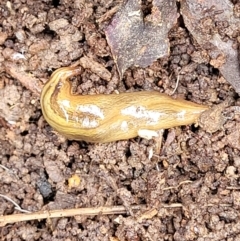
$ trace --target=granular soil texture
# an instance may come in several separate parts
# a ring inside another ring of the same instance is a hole
[[[107,41],[104,30],[115,13],[120,7],[122,1],[104,0],[64,0],[58,1],[42,0],[3,0],[0,4],[0,97],[0,215],[22,214],[9,199],[13,201],[23,209],[30,212],[87,208],[110,207],[123,207],[125,211],[117,211],[106,214],[99,212],[94,215],[79,215],[68,217],[42,219],[9,223],[0,227],[0,236],[2,241],[11,240],[84,240],[138,241],[195,240],[201,241],[216,240],[240,241],[240,194],[239,190],[240,156],[240,100],[234,89],[222,76],[218,68],[212,66],[205,54],[207,50],[200,47],[184,24],[183,18],[179,17],[177,23],[169,30],[170,54],[155,61],[146,68],[132,67],[126,70],[121,80]],[[171,95],[177,85],[174,96],[210,106],[215,106],[222,103],[230,97],[232,101],[230,106],[226,106],[223,111],[224,120],[218,130],[211,133],[196,125],[176,127],[164,131],[160,139],[148,140],[138,137],[133,139],[102,144],[94,144],[66,139],[51,128],[43,118],[39,99],[42,86],[49,78],[52,72],[60,67],[72,65],[86,56],[99,64],[111,73],[111,77],[107,82],[89,66],[83,69],[81,75],[73,79],[74,91],[79,94],[107,94],[115,92],[154,90]],[[141,1],[147,15],[150,1]],[[239,2],[232,0],[235,10],[240,9]],[[232,38],[239,45],[239,34]]]

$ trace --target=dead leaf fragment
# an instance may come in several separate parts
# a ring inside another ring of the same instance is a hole
[[[239,33],[240,19],[234,16],[234,7],[230,0],[182,0],[181,3],[181,13],[183,17],[185,25],[201,47],[203,49],[207,50],[209,55],[212,60],[210,62],[214,67],[218,68],[225,79],[232,85],[236,92],[240,93],[240,68],[238,56],[238,50],[233,48],[233,42],[232,38],[238,33]]]
[[[169,49],[168,32],[172,26],[176,23],[178,17],[176,4],[175,0],[164,1],[158,0],[153,0],[152,5],[151,14],[147,15],[145,19],[143,19],[143,13],[141,9],[141,0],[129,0],[116,14],[105,31],[108,43],[111,49],[115,61],[117,65],[121,79],[126,69],[132,66],[136,66],[145,67],[149,66],[152,62],[161,57],[163,57],[169,54]]]

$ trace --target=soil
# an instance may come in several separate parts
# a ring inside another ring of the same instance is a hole
[[[217,240],[240,241],[240,185],[240,100],[233,88],[209,62],[203,55],[204,50],[199,48],[181,18],[169,32],[170,50],[169,56],[157,60],[145,68],[130,67],[120,80],[104,31],[114,13],[123,1],[101,0],[34,0],[3,0],[0,4],[0,184],[0,194],[14,201],[23,209],[31,212],[72,208],[124,206],[127,211],[120,214],[116,213],[104,215],[66,217],[10,223],[0,228],[0,240],[110,240],[114,241],[167,240],[196,240],[200,241]],[[74,80],[78,94],[89,94],[147,90],[156,90],[171,95],[177,84],[174,96],[214,107],[223,103],[231,96],[231,106],[224,105],[223,112],[224,120],[217,131],[210,126],[208,131],[200,126],[184,126],[165,130],[162,137],[157,140],[146,140],[139,137],[134,139],[103,144],[93,144],[80,141],[69,141],[54,131],[43,118],[39,100],[41,89],[55,69],[73,64],[85,55],[105,67],[111,74],[111,79],[107,81],[89,68],[84,68],[82,74]],[[0,195],[0,216],[19,213],[12,202]],[[240,2],[233,1],[236,9],[240,9]],[[138,210],[132,207],[139,205]],[[235,41],[240,41],[237,35]]]

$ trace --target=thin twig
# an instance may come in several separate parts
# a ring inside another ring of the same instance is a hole
[[[109,19],[119,10],[120,6],[116,6],[114,7],[108,11],[98,19],[97,20],[98,23],[102,23],[102,22],[107,20]]]
[[[8,197],[4,195],[0,194],[0,198],[1,197],[9,201],[15,206],[15,210],[17,210],[24,213],[32,213],[30,211],[23,209],[14,201]]]
[[[8,168],[1,164],[0,163],[0,167],[6,171],[11,175],[15,177],[16,179],[20,179],[19,178],[14,171]]]
[[[233,186],[229,186],[225,188],[228,190],[240,190],[240,187]]]
[[[4,226],[9,223],[13,223],[17,222],[22,221],[36,220],[53,218],[68,217],[80,215],[89,216],[93,216],[101,214],[104,215],[119,214],[123,214],[128,212],[124,206],[113,206],[111,207],[101,207],[83,208],[71,209],[59,210],[41,211],[33,213],[23,214],[22,213],[3,216],[0,216],[0,226]],[[136,205],[131,207],[134,210],[139,210],[147,207],[144,205]]]
[[[0,216],[0,227],[5,225],[9,223],[13,223],[23,221],[37,220],[53,218],[70,217],[79,215],[90,216],[95,216],[100,214],[103,215],[124,214],[128,212],[126,208],[123,206],[110,206],[112,207],[83,208],[71,209],[59,210],[41,211],[33,213],[25,213],[8,215],[4,216]],[[184,206],[180,203],[172,203],[174,204],[164,205],[160,207],[162,208],[181,208]],[[142,210],[146,209],[147,211],[147,206],[145,205],[134,205],[130,207],[133,210]],[[215,206],[226,207],[230,207],[233,205],[229,204],[208,204],[205,206],[210,207]]]
[[[178,87],[180,77],[180,73],[178,73],[176,85],[172,93],[170,94],[173,95],[174,94]]]
[[[193,182],[190,180],[186,180],[181,182],[176,186],[172,186],[164,188],[162,189],[165,190],[176,189],[180,187],[181,185],[191,183]]]
[[[179,84],[180,77],[181,69],[177,76],[176,86],[175,87],[173,91],[170,95],[173,95],[177,89]]]
[[[4,166],[0,164],[0,167],[9,172],[11,172],[11,170]]]

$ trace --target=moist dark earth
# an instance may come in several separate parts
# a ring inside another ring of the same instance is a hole
[[[240,115],[240,100],[234,89],[223,77],[218,68],[212,66],[204,56],[204,48],[200,47],[184,24],[183,18],[179,17],[177,23],[169,31],[170,50],[169,55],[158,59],[146,68],[132,67],[126,70],[121,80],[104,32],[115,12],[119,9],[123,2],[110,0],[68,0],[57,1],[9,0],[2,0],[0,6],[0,189],[0,207],[0,216],[20,213],[6,197],[17,203],[21,208],[30,212],[76,208],[124,206],[127,210],[120,214],[116,213],[106,214],[98,213],[93,216],[77,216],[8,223],[0,227],[0,240],[109,240],[113,241],[168,240],[196,240],[200,241],[217,240],[240,240]],[[93,144],[82,141],[69,141],[52,129],[43,118],[39,99],[41,90],[53,71],[61,67],[74,64],[85,55],[102,65],[111,73],[111,79],[107,82],[89,68],[84,68],[82,74],[73,80],[75,91],[79,94],[94,94],[133,91],[154,90],[188,100],[213,107],[223,103],[230,97],[232,101],[230,106],[225,106],[222,112],[224,119],[217,131],[211,133],[196,125],[176,127],[164,131],[162,136],[155,140],[148,140],[137,137],[133,139],[103,144]],[[150,1],[142,1],[142,7],[147,15]],[[239,34],[233,40],[239,47],[240,39]],[[232,1],[236,9],[240,9],[240,2]]]

